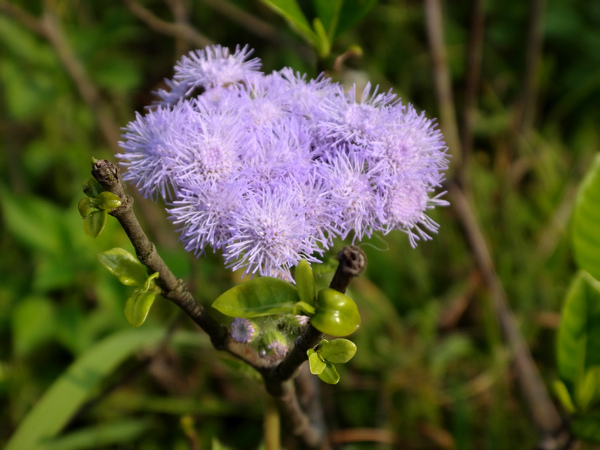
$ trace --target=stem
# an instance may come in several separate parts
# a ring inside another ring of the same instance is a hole
[[[280,418],[276,403],[272,396],[266,394],[265,399],[264,429],[265,446],[266,450],[280,450]]]

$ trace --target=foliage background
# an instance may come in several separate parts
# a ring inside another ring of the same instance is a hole
[[[114,220],[96,241],[84,235],[76,206],[89,173],[91,156],[110,159],[116,150],[117,131],[153,100],[151,92],[159,88],[181,54],[197,46],[138,17],[135,2],[0,0],[0,321],[0,443],[6,441],[37,400],[66,367],[102,338],[129,327],[121,311],[128,291],[97,263],[96,253],[117,246],[132,249]],[[458,119],[473,113],[473,141],[466,174],[480,221],[514,313],[547,386],[555,379],[554,342],[559,310],[574,269],[566,230],[579,181],[597,150],[600,91],[600,3],[581,0],[513,2],[473,1],[444,3],[444,31]],[[404,448],[532,448],[538,438],[519,393],[486,288],[452,206],[432,213],[442,229],[434,239],[412,250],[404,233],[393,233],[364,247],[369,259],[367,274],[356,281],[352,293],[363,314],[363,327],[352,337],[360,349],[353,361],[343,368],[341,384],[321,387],[332,440],[349,449],[384,448],[389,438]],[[261,441],[262,393],[253,379],[216,353],[200,333],[129,360],[115,371],[71,422],[65,433],[84,429],[96,442],[91,448],[149,449],[189,447],[179,423],[181,416],[192,415],[202,448],[209,448],[214,437],[232,448],[256,448]],[[439,115],[423,3],[415,0],[380,0],[359,25],[342,35],[333,52],[337,55],[356,43],[363,48],[363,57],[349,59],[344,70],[331,75],[346,82],[371,80],[386,90],[390,88],[433,118]],[[313,77],[318,73],[315,56],[276,14],[257,1],[204,1],[148,0],[141,4],[163,21],[188,24],[209,40],[229,47],[249,43],[267,72],[288,65]],[[136,205],[148,232],[175,273],[188,281],[202,301],[209,303],[239,278],[223,269],[220,256],[211,254],[198,260],[184,253],[161,207],[137,198]],[[481,78],[477,84],[475,107],[468,110],[468,48],[475,4],[483,5]],[[65,39],[48,40],[6,10],[8,5],[55,23]],[[158,301],[145,327],[171,326],[192,330],[190,323],[165,301]],[[542,21],[540,52],[526,53],[533,15]],[[110,438],[97,440],[100,426],[129,423],[130,427]],[[356,432],[361,430],[377,443],[357,443]],[[84,69],[75,72],[65,61]]]

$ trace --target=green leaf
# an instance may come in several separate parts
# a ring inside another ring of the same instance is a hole
[[[95,205],[94,204],[92,199],[88,197],[84,197],[79,200],[78,205],[78,209],[81,216],[83,218],[87,217],[90,213],[96,209],[97,209]]]
[[[600,368],[598,365],[587,370],[583,379],[581,379],[576,387],[576,399],[577,405],[580,411],[585,411],[589,409],[598,398],[600,395]]]
[[[345,295],[331,288],[321,289],[318,295],[316,313],[311,319],[311,323],[315,328],[324,333],[339,337],[348,335],[357,330],[361,322],[360,314],[354,301]]]
[[[600,444],[600,412],[596,412],[592,413],[588,413],[584,415],[577,415],[572,418],[571,427],[572,433],[577,437],[583,440],[593,443]]]
[[[326,367],[326,363],[319,355],[319,354],[312,349],[309,349],[307,353],[308,357],[309,365],[311,373],[315,375],[320,375],[324,371]]]
[[[332,363],[346,363],[355,355],[357,348],[353,342],[346,339],[337,339],[321,344],[318,349],[319,355],[326,361]]]
[[[261,1],[284,18],[288,22],[289,26],[300,34],[305,40],[314,45],[318,42],[318,38],[312,29],[306,17],[295,0],[263,0]]]
[[[582,382],[587,371],[594,366],[600,366],[600,283],[585,272],[580,271],[572,283],[563,308],[557,339],[557,362],[559,378],[566,384],[572,398],[576,398],[576,388]]]
[[[296,315],[300,315],[304,314],[309,315],[309,316],[314,314],[315,313],[315,309],[312,305],[302,301],[298,301],[293,307],[292,314]]]
[[[330,363],[326,363],[326,366],[322,373],[318,375],[320,379],[326,383],[335,385],[339,382],[340,378],[339,374],[336,369],[334,365]]]
[[[143,291],[136,289],[132,295],[127,300],[125,304],[125,315],[128,321],[132,326],[137,327],[141,326],[144,322],[154,302],[156,296],[156,292],[152,290],[148,291]]]
[[[104,228],[107,220],[107,210],[98,210],[92,212],[84,218],[84,230],[86,234],[94,238],[96,238],[100,235]]]
[[[110,192],[105,191],[100,193],[97,197],[92,200],[94,204],[95,204],[97,208],[106,210],[110,212],[112,210],[120,206],[121,204],[121,200],[117,195]]]
[[[295,279],[300,301],[313,305],[315,304],[315,281],[311,266],[307,261],[303,259],[299,263],[295,270]]]
[[[294,286],[287,282],[276,278],[268,277],[260,277],[241,284],[227,291],[216,299],[211,305],[216,309],[223,314],[231,317],[250,318],[261,316],[277,314],[287,314],[292,313],[295,303],[299,301],[298,291]]]
[[[147,281],[148,277],[146,269],[132,254],[121,248],[115,248],[98,254],[98,258],[101,264],[105,266],[113,275],[117,277],[122,284],[130,286],[143,286]]]
[[[150,329],[146,330],[129,330],[112,335],[95,345],[73,363],[66,371],[45,393],[21,423],[4,450],[41,450],[43,442],[58,435],[85,402],[97,389],[101,381],[115,370],[118,365],[142,348],[158,344],[164,337],[165,331],[161,329]]]
[[[86,196],[93,198],[97,197],[100,194],[105,191],[104,190],[103,188],[100,184],[95,178],[89,178],[85,184],[83,188],[83,192],[84,192]]]
[[[600,280],[600,229],[600,154],[598,154],[582,183],[576,201],[573,216],[571,235],[574,251],[576,261],[580,268],[587,271],[595,278]]]
[[[318,18],[321,23],[322,28],[327,31],[325,32],[329,42],[333,42],[336,34],[336,31],[340,14],[344,0],[312,0]]]
[[[315,48],[318,54],[321,58],[325,58],[330,55],[331,47],[331,43],[328,37],[327,32],[319,18],[315,18],[313,22],[313,27],[316,33],[317,38],[314,43]]]
[[[566,411],[571,414],[575,413],[576,409],[573,403],[572,399],[566,386],[561,380],[555,380],[553,384],[553,388],[556,395],[565,410]]]

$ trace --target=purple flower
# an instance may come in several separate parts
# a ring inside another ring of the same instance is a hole
[[[123,178],[134,183],[145,196],[166,198],[170,218],[177,226],[186,250],[201,254],[209,247],[222,251],[227,267],[250,274],[269,275],[291,280],[290,271],[302,258],[316,262],[336,237],[359,240],[376,232],[387,233],[397,228],[408,234],[411,246],[437,232],[438,225],[427,216],[428,209],[448,204],[436,192],[442,183],[448,163],[445,144],[435,123],[409,105],[402,104],[392,92],[382,93],[368,84],[359,95],[354,85],[346,94],[343,87],[322,76],[312,80],[288,68],[266,75],[261,73],[259,59],[249,59],[252,52],[246,46],[231,53],[220,45],[189,53],[177,63],[173,80],[166,80],[169,91],[159,90],[159,106],[134,120],[125,129],[120,157],[127,172]]]
[[[231,334],[233,339],[238,342],[243,343],[249,343],[256,335],[257,330],[255,324],[249,320],[244,318],[235,318],[231,325]]]

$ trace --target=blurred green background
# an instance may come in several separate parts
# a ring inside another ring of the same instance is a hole
[[[230,46],[250,44],[268,72],[288,66],[314,77],[322,64],[281,18],[258,1],[224,0],[33,1],[0,1],[0,444],[6,441],[48,387],[71,363],[107,336],[130,329],[122,310],[129,292],[97,262],[96,253],[118,246],[132,248],[114,219],[96,241],[85,235],[76,206],[89,175],[91,157],[114,159],[120,128],[145,108],[181,54],[209,42]],[[474,0],[444,3],[444,35],[458,122],[473,118],[465,176],[495,264],[524,336],[548,387],[555,378],[554,341],[562,300],[574,271],[567,231],[578,184],[600,145],[600,2],[584,0],[538,0],[515,2]],[[322,385],[323,402],[332,442],[344,449],[394,448],[493,449],[533,448],[539,439],[515,382],[510,355],[500,333],[489,295],[452,205],[431,213],[441,227],[439,234],[412,250],[404,233],[395,232],[364,247],[369,262],[366,275],[356,281],[351,292],[363,314],[363,326],[352,338],[360,348],[355,358],[342,369],[339,386]],[[255,380],[214,350],[202,333],[179,333],[177,339],[150,352],[137,352],[107,376],[69,423],[64,434],[81,432],[82,442],[63,448],[178,449],[190,448],[179,418],[191,414],[203,449],[216,440],[233,449],[260,446],[263,394]],[[359,24],[342,35],[332,50],[334,57],[359,44],[364,55],[347,59],[341,70],[333,71],[333,59],[325,63],[331,76],[344,82],[371,80],[386,90],[390,88],[431,117],[439,117],[424,2],[413,0],[380,0]],[[136,197],[136,208],[149,235],[175,273],[188,281],[199,299],[208,304],[236,280],[217,253],[196,259],[185,253],[162,207]],[[166,327],[195,330],[170,303],[159,299],[143,328]],[[473,41],[481,46],[480,76],[473,83],[469,51]],[[472,41],[477,19],[482,27],[481,35]],[[538,46],[529,36],[540,25]],[[361,430],[370,442],[360,443],[356,432]]]

